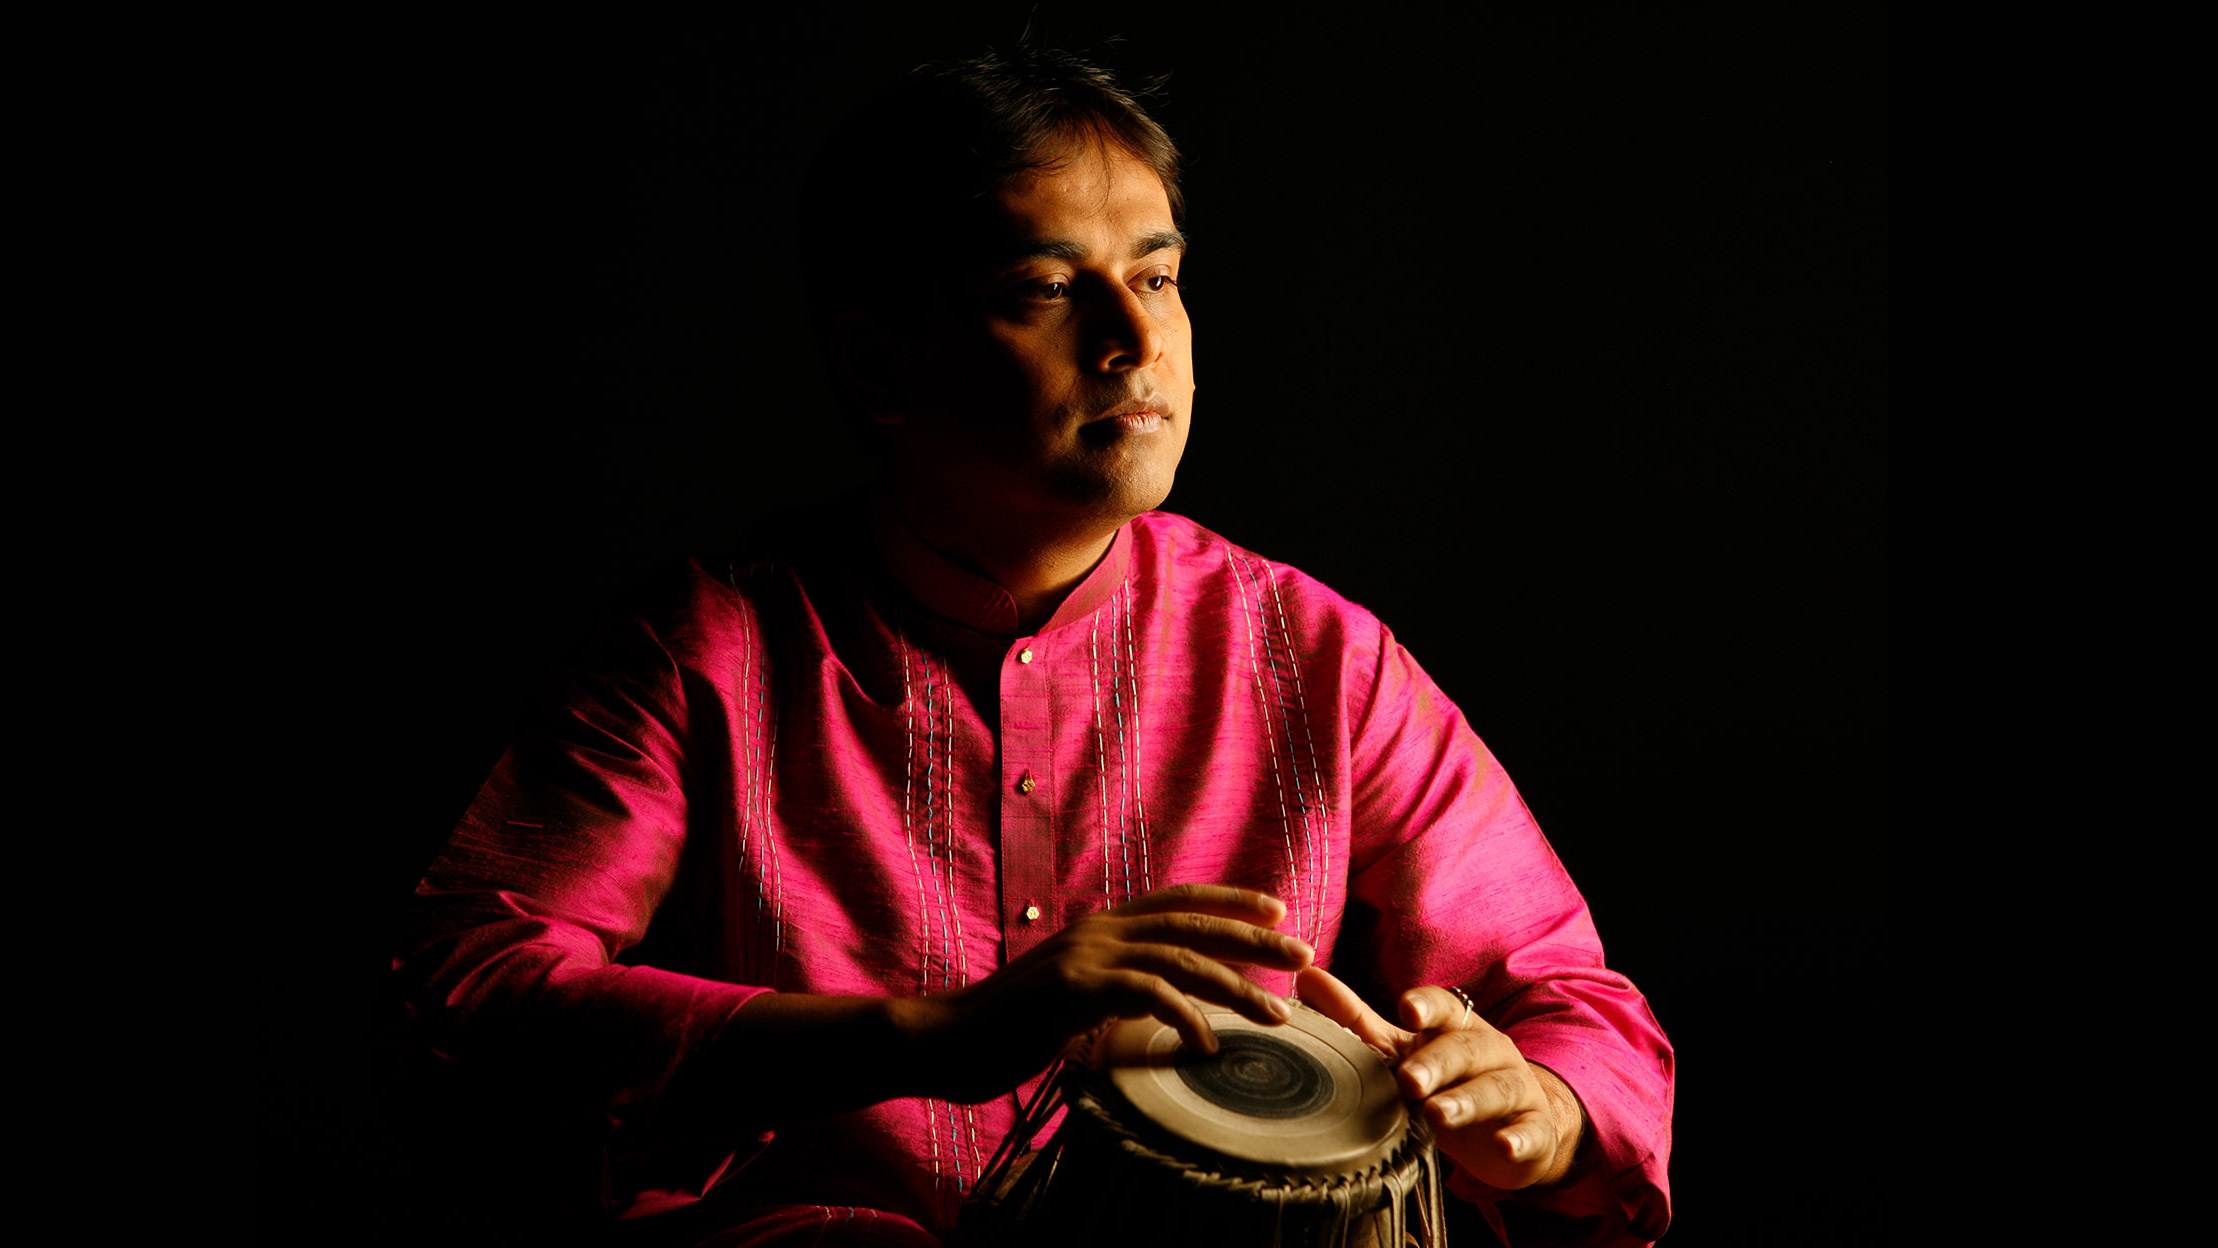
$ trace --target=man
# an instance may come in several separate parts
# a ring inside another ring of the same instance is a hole
[[[836,143],[811,209],[813,293],[844,400],[861,421],[879,470],[866,501],[757,539],[740,559],[698,562],[574,667],[549,711],[514,743],[419,889],[410,948],[399,964],[439,1045],[465,1062],[536,1072],[548,1097],[607,1107],[611,1202],[670,1242],[935,1242],[1047,1065],[1070,1040],[1113,1018],[1155,1015],[1205,1051],[1215,1044],[1197,1001],[1277,1024],[1295,995],[1396,1057],[1402,1089],[1436,1127],[1456,1192],[1489,1208],[1510,1197],[1579,1242],[1641,1242],[1662,1233],[1672,1055],[1637,991],[1605,968],[1583,903],[1486,748],[1376,619],[1318,584],[1156,509],[1169,492],[1194,415],[1191,328],[1178,286],[1185,248],[1172,143],[1108,77],[1061,54],[1029,51],[926,70]],[[1373,1011],[1346,979],[1396,998],[1392,1019]]]

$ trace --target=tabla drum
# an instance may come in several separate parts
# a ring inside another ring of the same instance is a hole
[[[1299,1004],[1290,1023],[1267,1028],[1221,1008],[1202,1008],[1221,1045],[1214,1056],[1188,1050],[1171,1027],[1151,1018],[1120,1022],[1086,1040],[1020,1121],[965,1217],[963,1244],[1133,1245],[1205,1244],[1217,1248],[1435,1248],[1444,1243],[1439,1174],[1427,1123],[1409,1113],[1387,1061],[1338,1024]],[[1058,1105],[1067,1109],[1063,1125],[1036,1155],[1021,1152]]]

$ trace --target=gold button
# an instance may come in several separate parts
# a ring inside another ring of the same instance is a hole
[[[1017,785],[1018,791],[1023,794],[1029,794],[1036,786],[1035,781],[1028,772],[1019,781]]]
[[[1023,912],[1024,921],[1031,922],[1036,921],[1040,918],[1041,912],[1037,905],[1028,905]]]
[[[1018,659],[1019,663],[1028,664],[1032,662],[1035,654],[1031,648],[1027,647],[1019,651]]]

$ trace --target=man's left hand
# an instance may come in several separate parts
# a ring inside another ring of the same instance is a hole
[[[1405,1026],[1398,1026],[1376,1013],[1342,982],[1314,966],[1300,973],[1297,986],[1303,1001],[1351,1031],[1366,1044],[1389,1055],[1403,1089],[1435,1129],[1438,1148],[1468,1174],[1495,1188],[1516,1189],[1558,1181],[1568,1171],[1584,1128],[1584,1112],[1575,1095],[1552,1071],[1526,1061],[1508,1036],[1495,1029],[1446,987],[1419,987],[1403,994],[1398,1005]]]

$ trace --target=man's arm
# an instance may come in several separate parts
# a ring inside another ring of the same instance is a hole
[[[1667,1225],[1673,1051],[1635,987],[1607,967],[1586,905],[1499,764],[1411,657],[1383,629],[1373,686],[1350,694],[1364,709],[1350,746],[1356,843],[1342,948],[1367,958],[1347,965],[1402,999],[1400,1028],[1318,981],[1314,988],[1350,1028],[1418,1064],[1403,1080],[1412,1095],[1447,1098],[1427,1112],[1439,1126],[1451,1111],[1472,1113],[1469,1123],[1445,1122],[1455,1191],[1484,1205],[1506,1198],[1571,1223],[1590,1218],[1620,1227],[1611,1242],[1652,1241]],[[1450,988],[1466,992],[1474,1003],[1472,1027]],[[1550,1095],[1557,1082],[1569,1097]]]
[[[403,992],[432,1046],[456,1059],[525,1073],[550,1105],[634,1105],[654,1099],[688,1057],[712,1040],[739,1007],[764,989],[615,961],[641,939],[678,875],[691,820],[688,743],[696,727],[681,675],[657,627],[638,616],[598,636],[526,719],[415,891],[395,966]]]

